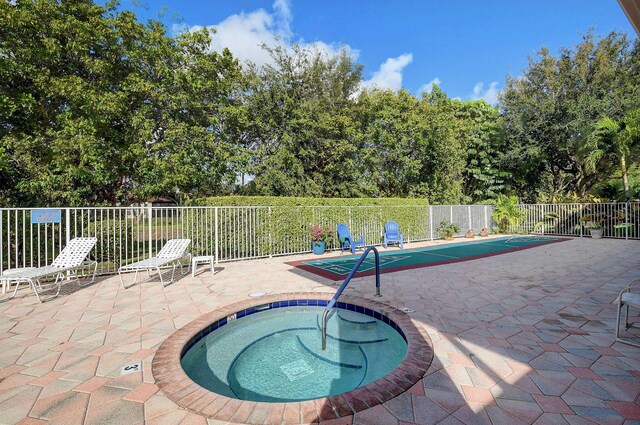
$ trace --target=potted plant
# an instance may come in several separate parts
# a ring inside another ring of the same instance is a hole
[[[603,234],[603,229],[602,225],[605,220],[596,215],[584,215],[581,219],[583,225],[586,230],[588,230],[592,238],[597,239],[602,238]]]
[[[446,240],[452,240],[454,236],[460,231],[460,227],[457,225],[446,220],[442,220],[438,226],[436,230],[439,236]]]
[[[325,251],[326,245],[332,241],[333,235],[333,231],[331,227],[327,226],[323,227],[319,225],[313,225],[309,231],[309,233],[312,239],[312,245],[313,253],[317,255],[322,255]]]

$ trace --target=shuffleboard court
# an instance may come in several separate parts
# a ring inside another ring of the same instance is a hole
[[[446,245],[408,250],[399,250],[395,248],[385,252],[380,252],[380,265],[381,273],[386,273],[416,268],[426,267],[470,260],[517,251],[547,244],[565,241],[565,238],[540,237],[532,236],[519,236],[450,244]],[[340,280],[346,277],[359,259],[361,255],[350,255],[323,259],[288,262],[288,264],[312,273],[334,280]],[[374,256],[371,252],[364,261],[355,276],[367,276],[375,274],[375,263]]]

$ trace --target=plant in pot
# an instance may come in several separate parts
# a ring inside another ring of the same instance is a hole
[[[312,245],[313,253],[319,255],[323,254],[325,250],[327,244],[331,243],[333,239],[333,231],[331,227],[327,225],[323,227],[319,225],[314,225],[310,228],[309,233],[312,239]]]
[[[436,229],[437,232],[440,237],[446,240],[452,240],[454,236],[461,230],[459,226],[447,220],[442,220]]]
[[[603,229],[602,225],[605,219],[599,217],[595,215],[586,215],[581,218],[583,227],[588,230],[592,238],[597,239],[602,238],[603,234]]]

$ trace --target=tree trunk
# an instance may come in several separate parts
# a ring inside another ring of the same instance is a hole
[[[627,203],[630,199],[630,194],[628,178],[628,172],[626,164],[626,158],[624,154],[622,154],[620,159],[622,171],[623,186],[624,186],[625,196]]]

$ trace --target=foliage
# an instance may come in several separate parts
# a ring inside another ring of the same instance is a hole
[[[603,38],[598,38],[590,31],[574,49],[562,48],[557,58],[544,48],[539,51],[536,58],[531,58],[529,64],[521,78],[510,77],[507,81],[507,86],[500,96],[500,107],[503,114],[509,149],[505,156],[512,159],[510,167],[512,174],[518,177],[514,188],[526,200],[532,201],[545,192],[549,196],[574,194],[582,199],[589,194],[597,184],[610,177],[610,164],[605,161],[594,161],[590,146],[590,138],[598,121],[607,116],[617,121],[638,104],[640,97],[640,45],[637,38],[632,46],[625,35],[614,32]]]
[[[334,231],[331,226],[327,225],[328,226],[313,225],[309,230],[309,234],[311,237],[313,244],[317,245],[320,242],[325,242],[328,246],[334,239]]]
[[[605,221],[603,216],[598,214],[589,214],[581,217],[582,224],[584,228],[589,230],[593,229],[594,230],[598,230],[602,229],[604,221]]]
[[[97,4],[89,0],[27,0],[0,4],[0,205],[40,206],[51,205],[109,205],[142,202],[153,196],[182,197],[187,201],[208,196],[235,194],[327,198],[415,198],[442,204],[469,203],[517,192],[523,200],[574,198],[583,199],[611,191],[610,181],[621,178],[628,198],[633,192],[627,175],[638,163],[637,133],[640,98],[640,42],[614,32],[601,39],[589,31],[577,47],[561,49],[557,56],[542,48],[520,78],[509,77],[497,109],[480,100],[464,101],[449,98],[437,85],[418,99],[409,92],[362,88],[363,67],[347,49],[334,54],[298,45],[267,47],[273,62],[261,67],[248,63],[243,68],[227,49],[217,53],[210,48],[215,33],[205,29],[171,36],[160,21],[139,22],[132,12],[120,10],[116,2]]]
[[[505,131],[497,109],[482,101],[456,102],[456,121],[462,124],[462,133],[459,137],[466,139],[466,165],[463,172],[464,203],[475,203],[488,198],[493,198],[511,187],[513,178],[512,174],[509,170],[510,160],[504,152],[509,152]]]
[[[462,229],[456,224],[452,223],[448,220],[442,220],[439,224],[436,229],[437,234],[442,238],[449,239],[456,235]]]
[[[113,2],[104,7],[85,0],[26,0],[18,2],[0,2],[0,113],[0,141],[6,156],[0,156],[0,171],[15,189],[0,193],[24,204],[39,205],[59,204],[76,205],[115,203],[174,193],[178,188],[184,193],[216,191],[235,178],[235,171],[230,168],[239,149],[233,146],[234,106],[243,81],[239,65],[228,52],[209,52],[209,35],[205,30],[172,38],[167,36],[163,25],[152,21],[143,26],[130,11],[119,12]]]
[[[256,239],[253,243],[257,246],[255,255],[267,255],[272,252],[303,252],[308,249],[308,229],[314,225],[335,227],[340,223],[347,223],[354,234],[363,234],[367,243],[380,243],[384,223],[392,220],[398,222],[404,231],[407,240],[425,240],[429,238],[428,221],[429,206],[426,199],[368,198],[329,198],[261,197],[230,196],[196,199],[192,203],[204,206],[218,206],[218,222],[222,230],[220,237],[225,246],[233,246],[233,241],[244,240],[237,235],[238,229],[249,227],[255,231]],[[334,241],[329,241],[329,249]],[[259,208],[241,208],[253,206]]]
[[[492,216],[493,220],[498,224],[500,232],[507,232],[509,228],[518,225],[524,218],[527,213],[518,206],[518,196],[507,196],[500,194],[493,203],[494,206]]]
[[[299,197],[265,196],[222,196],[220,197],[211,197],[195,199],[189,204],[195,206],[286,206],[290,207],[299,206],[323,206],[344,207],[375,206],[384,206],[388,208],[395,206],[415,206],[419,205],[426,206],[429,204],[427,199],[423,198],[325,198]]]
[[[640,155],[640,109],[634,109],[626,114],[621,120],[616,121],[609,117],[604,117],[597,122],[586,146],[587,153],[586,167],[591,171],[600,170],[608,170],[608,175],[612,174],[610,169],[620,167],[625,197],[628,202],[631,197],[629,182],[629,162],[637,159]]]
[[[368,192],[357,178],[359,169],[355,160],[358,146],[353,143],[357,124],[352,118],[354,104],[350,97],[355,95],[361,80],[361,65],[356,64],[345,49],[335,56],[328,56],[319,50],[294,45],[290,51],[280,45],[274,48],[266,47],[275,63],[260,68],[252,66],[249,71],[250,87],[246,102],[248,118],[244,144],[252,156],[250,171],[256,177],[243,192],[250,194],[288,196],[337,196],[348,197],[361,195]]]

